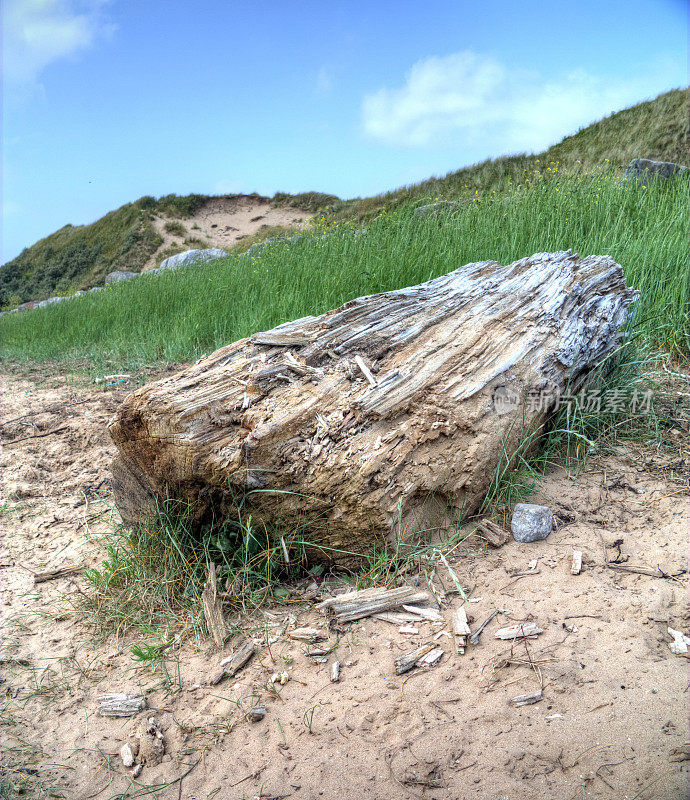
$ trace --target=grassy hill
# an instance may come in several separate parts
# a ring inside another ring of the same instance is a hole
[[[643,158],[687,164],[690,133],[688,116],[690,89],[677,89],[613,114],[577,132],[541,153],[530,155],[523,154],[492,159],[377,196],[344,202],[333,208],[337,215],[353,215],[364,217],[408,199],[423,197],[446,199],[459,199],[475,193],[504,192],[525,182],[536,174],[546,177],[555,170],[573,172],[588,171],[595,167],[605,167],[622,172],[633,158]]]
[[[0,309],[13,307],[22,302],[45,299],[51,296],[71,294],[78,290],[101,284],[106,274],[115,270],[140,271],[145,262],[164,244],[153,223],[154,215],[161,215],[171,220],[188,218],[210,198],[196,194],[181,196],[172,194],[160,198],[144,197],[107,214],[92,224],[77,226],[67,225],[23,251],[20,255],[0,268]],[[316,193],[298,195],[277,195],[272,201],[277,205],[293,205],[316,211],[318,207],[337,198]],[[250,195],[257,200],[269,200],[258,195]],[[190,248],[200,245],[191,242]]]
[[[565,171],[578,172],[606,166],[619,173],[633,157],[687,162],[689,89],[670,92],[612,115],[583,129],[540,154],[511,156],[490,160],[381,195],[344,201],[331,195],[308,193],[299,195],[277,194],[271,200],[277,205],[291,205],[314,212],[322,210],[330,220],[371,219],[384,208],[391,209],[411,199],[427,198],[458,199],[507,192]],[[152,222],[153,214],[162,214],[172,219],[189,216],[209,198],[203,195],[169,196],[158,198],[145,197],[111,212],[92,224],[79,226],[68,225],[26,249],[16,258],[0,268],[0,308],[10,308],[28,300],[40,300],[58,294],[66,294],[101,283],[107,273],[117,269],[137,271],[163,244]]]

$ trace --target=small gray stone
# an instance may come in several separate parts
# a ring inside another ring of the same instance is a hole
[[[526,543],[547,539],[553,528],[553,517],[550,507],[526,503],[519,503],[515,505],[511,523],[511,529],[514,539],[519,542]]]
[[[679,173],[683,174],[683,177],[690,177],[690,168],[671,162],[665,162],[655,161],[648,159],[632,159],[624,174],[624,180],[635,180],[645,182],[668,178]]]
[[[105,278],[105,285],[117,282],[125,281],[139,276],[139,273],[135,272],[127,271],[115,271],[108,274]]]
[[[227,255],[227,251],[217,248],[203,249],[196,249],[185,251],[172,256],[162,261],[158,270],[175,269],[195,263],[208,261],[221,258]]]
[[[252,722],[256,722],[261,721],[265,717],[267,712],[265,706],[257,705],[250,710],[250,718]]]

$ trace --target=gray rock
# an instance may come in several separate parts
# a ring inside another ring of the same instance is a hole
[[[665,179],[679,173],[686,177],[690,176],[690,168],[671,162],[661,162],[648,159],[632,159],[624,174],[624,180],[652,181],[660,179]]]
[[[87,291],[91,292],[94,292],[102,290],[103,287],[97,286],[95,287],[93,287]]]
[[[217,248],[203,249],[205,250],[196,249],[185,251],[165,259],[159,266],[158,271],[169,269],[175,269],[195,263],[208,261],[223,257],[227,255],[227,251]]]
[[[52,297],[40,302],[36,303],[35,308],[40,308],[59,302],[69,299],[69,297]]]
[[[115,271],[108,274],[105,278],[105,285],[117,282],[125,281],[139,276],[139,273],[135,272],[127,271]]]
[[[519,542],[526,543],[547,539],[553,528],[553,517],[550,507],[526,503],[519,503],[515,505],[511,523],[511,529],[514,539]]]
[[[442,214],[452,213],[458,211],[463,203],[459,201],[441,201],[431,204],[429,204],[418,207],[414,212],[415,216],[420,218],[426,216],[435,216]]]

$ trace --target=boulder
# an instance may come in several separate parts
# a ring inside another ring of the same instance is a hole
[[[110,273],[106,276],[104,281],[105,285],[110,285],[108,284],[129,280],[138,277],[140,273],[129,271],[115,271]]]
[[[175,269],[193,264],[221,258],[227,255],[227,251],[217,248],[210,248],[208,249],[194,249],[182,252],[165,259],[159,266],[158,271],[169,269]]]
[[[674,175],[681,173],[685,177],[690,176],[690,169],[686,166],[681,165],[670,162],[665,162],[655,161],[648,159],[632,159],[624,174],[624,180],[649,181],[668,178]]]
[[[59,302],[69,299],[69,296],[64,297],[60,296],[56,296],[36,303],[35,308],[40,308]]]
[[[306,541],[309,559],[345,563],[419,531],[452,526],[458,518],[478,510],[506,453],[515,454],[527,434],[535,445],[562,391],[579,391],[602,360],[617,349],[635,292],[627,286],[620,266],[607,256],[580,257],[569,251],[536,254],[504,267],[494,261],[475,262],[420,285],[355,299],[321,316],[308,316],[225,346],[176,374],[138,389],[126,398],[108,427],[118,452],[112,467],[112,489],[123,520],[131,526],[147,522],[161,498],[172,497],[191,503],[198,525],[242,514],[258,530],[270,530],[276,522]],[[544,402],[528,402],[536,391]]]

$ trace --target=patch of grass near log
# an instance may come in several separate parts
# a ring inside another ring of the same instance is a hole
[[[96,370],[129,371],[156,361],[178,362],[193,359],[247,335],[308,314],[320,314],[358,296],[418,284],[472,261],[495,260],[505,264],[537,252],[571,249],[581,254],[608,254],[622,265],[629,284],[641,292],[631,326],[645,344],[687,358],[690,335],[690,270],[688,262],[688,182],[678,179],[639,186],[612,174],[574,175],[555,172],[503,194],[469,198],[452,212],[418,217],[413,213],[420,202],[405,204],[393,213],[382,212],[363,232],[349,223],[330,223],[322,216],[313,230],[292,243],[277,241],[246,258],[234,254],[215,262],[111,285],[102,292],[0,319],[0,356],[7,359],[71,362],[89,360]]]
[[[147,635],[157,636],[164,630],[188,629],[195,634],[206,633],[202,601],[202,594],[210,562],[217,565],[218,591],[223,595],[226,609],[241,612],[279,595],[276,591],[280,582],[304,571],[305,564],[300,530],[284,536],[285,548],[277,532],[253,526],[251,517],[242,517],[199,531],[192,518],[192,508],[178,501],[168,500],[162,503],[148,525],[133,530],[121,525],[104,538],[105,558],[101,566],[84,572],[92,590],[79,598],[78,607],[104,635],[135,629]]]
[[[595,370],[585,388],[563,401],[544,429],[523,432],[516,451],[502,453],[482,509],[498,518],[508,527],[514,504],[528,498],[538,487],[543,477],[552,469],[564,469],[576,474],[586,467],[592,456],[604,456],[611,453],[620,444],[653,446],[656,453],[671,462],[676,458],[683,465],[682,441],[677,438],[690,428],[690,394],[676,389],[680,385],[686,390],[690,376],[670,374],[663,357],[631,338]]]

